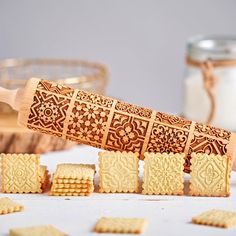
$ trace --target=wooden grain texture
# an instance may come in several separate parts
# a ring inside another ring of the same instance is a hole
[[[191,152],[202,153],[209,153],[233,156],[235,151],[235,135],[229,131],[187,120],[180,117],[159,112],[146,108],[141,107],[97,94],[75,89],[44,80],[33,78],[28,81],[19,113],[18,120],[19,124],[30,129],[49,134],[96,147],[109,150],[114,150],[138,152],[142,160],[144,152],[162,152],[185,153],[186,158],[185,167],[185,171],[189,173],[190,159]]]
[[[77,144],[76,143],[46,134],[42,134],[38,132],[34,132],[28,129],[19,127],[17,124],[17,115],[13,112],[6,114],[0,114],[0,153],[43,153],[51,151],[67,149]]]

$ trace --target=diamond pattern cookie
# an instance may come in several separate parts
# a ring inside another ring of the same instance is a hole
[[[100,233],[124,233],[139,234],[143,233],[147,225],[147,220],[140,218],[112,218],[102,217],[97,223],[95,227],[95,232]]]
[[[209,211],[208,211],[201,214],[192,218],[192,223],[219,227],[226,228],[236,226],[236,212],[227,211],[214,209]]]
[[[190,187],[189,195],[196,196],[217,196],[221,197],[230,195],[230,184],[231,162],[231,158],[225,155],[222,156],[220,155],[196,153],[191,153],[191,164],[190,168],[191,172]]]
[[[144,153],[144,157],[145,155],[144,164],[144,178],[143,189],[142,194],[156,194],[181,195],[183,194],[184,184],[184,171],[183,173],[184,167],[185,157],[184,153],[175,153],[177,154],[169,153],[171,154],[163,153],[147,153],[148,152]]]
[[[24,207],[21,205],[17,203],[16,203],[9,198],[0,198],[0,215],[4,214],[8,214],[10,213],[22,211]]]
[[[111,192],[113,193],[118,192],[138,192],[139,188],[139,178],[138,174],[139,172],[138,167],[139,169],[139,164],[138,153],[114,151],[108,151],[104,152],[99,152],[99,192],[104,192],[108,193]]]

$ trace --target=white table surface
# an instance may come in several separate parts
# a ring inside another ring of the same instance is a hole
[[[231,196],[227,198],[213,198],[180,196],[162,196],[154,195],[150,196],[139,194],[105,194],[95,193],[89,197],[52,197],[45,194],[0,194],[0,197],[9,197],[17,201],[25,206],[25,211],[6,215],[0,215],[0,235],[8,235],[9,229],[16,227],[21,227],[45,224],[51,224],[72,236],[99,235],[111,235],[109,234],[97,234],[92,231],[98,219],[103,216],[122,217],[141,217],[146,218],[149,222],[147,229],[143,235],[189,235],[193,236],[212,235],[236,235],[236,228],[226,229],[190,224],[191,217],[199,214],[204,211],[214,208],[236,211],[236,173],[232,173],[231,192]],[[98,149],[85,146],[79,146],[70,150],[46,154],[41,157],[41,163],[48,166],[50,173],[52,173],[58,163],[95,163],[97,166],[97,155]],[[186,173],[186,186],[187,188],[189,176]],[[95,182],[97,183],[98,174],[96,174]],[[140,170],[142,173],[142,164]]]

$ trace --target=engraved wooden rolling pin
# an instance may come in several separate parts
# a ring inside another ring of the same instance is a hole
[[[141,154],[139,158],[143,158],[144,152],[184,152],[186,156],[185,171],[189,173],[190,157],[191,152],[201,152],[219,154],[225,154],[234,158],[235,152],[235,134],[228,131],[184,119],[180,117],[159,112],[127,103],[114,99],[96,94],[68,87],[44,80],[32,78],[27,83],[25,88],[13,91],[2,89],[0,91],[0,101],[4,101],[11,105],[14,109],[19,111],[18,120],[19,125],[41,132],[57,136],[81,143],[104,149],[113,150],[123,150],[137,152]]]

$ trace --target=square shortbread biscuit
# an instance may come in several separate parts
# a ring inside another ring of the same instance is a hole
[[[1,154],[2,170],[1,172],[2,176],[2,191],[6,193],[37,193],[41,192],[40,175],[39,177],[40,168],[39,163],[40,159],[40,155],[30,154]]]
[[[93,184],[65,184],[61,183],[63,184],[54,183],[53,186],[55,189],[68,189],[75,188],[73,189],[77,188],[76,189],[80,188],[78,189],[82,189],[86,188],[87,189],[92,188]]]
[[[24,207],[21,205],[17,203],[16,203],[10,199],[8,198],[0,198],[0,215],[5,214],[16,212],[22,211]]]
[[[143,153],[145,158],[144,161],[144,178],[143,189],[142,194],[158,194],[179,195],[183,195],[184,185],[184,174],[183,169],[184,171],[185,153],[175,153],[177,154],[169,153],[171,154],[163,153],[147,153]]]
[[[107,192],[105,193],[113,192],[111,193],[118,192],[138,192],[139,188],[139,164],[138,153],[114,151],[107,151],[105,152],[99,152],[99,192]]]
[[[9,236],[64,236],[68,235],[63,232],[50,225],[43,225],[41,226],[37,226],[21,228],[10,229]]]
[[[89,185],[93,184],[93,179],[91,180],[75,179],[67,178],[62,179],[64,178],[58,178],[56,179],[54,178],[53,182],[59,184],[91,184]]]
[[[50,196],[90,196],[91,194],[91,192],[72,192],[74,193],[68,192],[55,192],[51,191],[47,194]]]
[[[51,188],[51,192],[59,192],[57,193],[62,192],[66,193],[69,192],[73,193],[76,192],[81,193],[83,192],[88,193],[92,193],[94,190],[94,186],[93,186],[89,188]]]
[[[112,218],[102,217],[97,223],[95,227],[95,232],[100,233],[127,233],[138,234],[143,233],[147,225],[147,220],[140,218]]]
[[[72,180],[76,179],[80,180],[84,180],[88,181],[89,180],[93,180],[93,179],[95,172],[95,165],[93,164],[58,164],[57,167],[54,177],[54,179],[72,179]]]
[[[192,218],[192,223],[219,227],[226,228],[236,226],[236,212],[233,212],[221,210],[214,209],[203,213],[198,216]]]
[[[196,196],[221,196],[221,197],[230,195],[230,184],[231,162],[231,158],[225,155],[221,156],[222,155],[207,154],[197,153],[192,153],[190,163],[191,161],[190,171],[191,169],[190,176],[191,176],[190,183],[190,188],[189,195]]]

